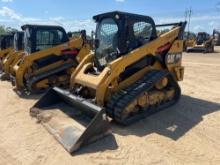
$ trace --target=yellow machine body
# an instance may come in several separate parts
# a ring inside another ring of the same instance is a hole
[[[194,46],[196,43],[195,39],[189,39],[185,41],[185,46],[188,47],[194,47]]]
[[[66,59],[55,62],[40,68],[41,69],[35,68],[34,69],[34,65],[33,65],[35,61],[41,59],[50,55],[59,56],[63,56],[63,51],[67,50],[75,50],[75,49],[79,50],[78,54],[76,56],[77,62],[80,62],[86,54],[90,53],[90,45],[84,43],[83,39],[81,38],[75,38],[77,39],[73,39],[66,43],[53,47],[37,52],[27,55],[23,55],[23,57],[17,61],[15,65],[13,65],[13,68],[12,75],[15,74],[15,84],[17,89],[20,90],[26,88],[24,80],[25,75],[26,76],[30,77],[38,75],[57,68],[63,65],[72,63],[74,62],[70,59]],[[74,67],[67,69],[69,70],[67,75],[63,75],[58,77],[55,81],[62,84],[63,83],[69,82],[69,77],[74,68]],[[35,85],[36,88],[44,88],[42,89],[48,88],[51,84],[50,80],[46,78],[40,81],[36,84]]]
[[[21,58],[24,53],[21,49],[21,51],[11,51],[3,60],[2,65],[2,69],[4,73],[4,75],[7,75],[7,80],[10,74],[11,76],[12,72],[11,74],[10,70],[11,72],[10,67],[14,67],[12,66],[15,65],[16,62]]]
[[[0,70],[2,70],[3,64],[3,60],[9,53],[13,52],[13,48],[11,47],[6,49],[0,50]]]
[[[148,54],[149,55],[156,55],[155,53],[159,47],[164,45],[168,43],[173,43],[171,48],[168,53],[170,54],[167,59],[169,63],[167,65],[168,70],[170,71],[175,78],[176,81],[180,81],[184,79],[183,78],[184,68],[181,63],[182,59],[183,41],[181,40],[176,40],[177,35],[178,36],[180,28],[178,27],[169,32],[162,35],[150,43],[143,46],[133,51],[126,55],[124,55],[116,60],[108,64],[102,72],[98,75],[86,74],[86,70],[93,66],[93,59],[94,55],[92,54],[88,55],[80,64],[73,73],[71,77],[71,88],[73,88],[75,84],[81,85],[90,89],[94,90],[94,97],[96,98],[96,102],[99,106],[103,106],[110,96],[111,96],[117,91],[121,89],[125,88],[135,82],[145,74],[151,70],[161,70],[162,66],[156,62],[153,66],[147,67],[121,82],[120,83],[119,76],[125,69],[139,60]]]
[[[191,51],[196,52],[213,53],[214,51],[214,40],[213,36],[212,36],[205,32],[199,32],[197,35],[196,39],[193,41],[189,42],[187,46],[187,50],[188,52]]]
[[[10,67],[14,64],[21,58],[21,54],[25,53],[24,52],[23,47],[24,49],[24,32],[20,31],[17,31],[13,33],[13,49],[3,58],[2,59],[2,71],[3,71],[0,77],[1,77],[2,80],[9,80],[10,78]]]
[[[11,47],[6,49],[0,50],[0,58],[3,58],[7,56],[7,54],[13,51],[13,48]]]
[[[97,24],[95,46],[95,52],[87,55],[84,58],[72,73],[70,81],[70,89],[67,90],[55,87],[47,92],[30,110],[30,115],[38,120],[64,147],[67,151],[71,153],[79,149],[81,146],[86,145],[92,141],[106,135],[109,131],[109,122],[110,118],[119,124],[128,125],[158,111],[169,107],[174,104],[179,100],[181,93],[180,88],[177,81],[182,81],[184,76],[184,68],[182,64],[183,40],[183,33],[187,22],[176,23],[172,24],[156,25],[151,17],[117,11],[101,14],[93,17]],[[172,26],[170,30],[158,36],[156,33],[158,27],[163,27],[166,26]]]

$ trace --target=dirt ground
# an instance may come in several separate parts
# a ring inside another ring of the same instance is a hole
[[[84,164],[89,165],[108,165],[112,164],[117,165],[174,164],[220,164],[220,67],[220,53],[205,54],[199,53],[184,54],[183,61],[185,68],[185,79],[180,84],[182,88],[182,97],[178,104],[174,106],[137,123],[127,128],[112,124],[113,136],[109,136],[84,148],[74,156],[72,156],[64,150],[60,144],[40,125],[35,123],[35,119],[31,119],[29,115],[29,109],[36,101],[38,97],[33,96],[25,99],[19,98],[13,91],[10,82],[0,82],[0,165],[45,165],[43,164],[52,165],[80,165]]]

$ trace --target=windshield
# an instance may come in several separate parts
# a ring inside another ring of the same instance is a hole
[[[31,52],[31,44],[30,37],[31,33],[30,35],[31,31],[30,33],[29,29],[26,29],[24,33],[24,49],[26,53],[30,54]]]
[[[46,30],[48,29],[44,30],[43,29],[41,30],[37,30],[36,33],[36,51],[40,51],[45,49],[50,48],[57,45],[62,44],[63,42],[64,35],[62,31],[56,29]]]
[[[114,20],[110,18],[106,19],[103,19],[100,24],[98,24],[96,36],[96,38],[99,42],[98,48],[96,50],[96,57],[100,66],[104,66],[108,63],[115,59],[117,55],[118,51],[118,26]]]
[[[18,45],[17,44],[18,40],[18,36],[17,32],[14,36],[13,46],[15,51],[19,50],[18,49]]]
[[[201,34],[203,33],[199,34],[198,33],[197,40],[201,40],[202,41],[206,40],[206,34]]]

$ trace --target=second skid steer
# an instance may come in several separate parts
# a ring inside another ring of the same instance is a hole
[[[177,82],[183,80],[184,68],[181,63],[182,59],[183,43],[183,35],[186,23],[184,22],[160,25],[155,25],[152,17],[116,11],[98,15],[93,17],[97,24],[95,44],[95,52],[86,56],[74,71],[71,77],[71,85],[70,90],[65,90],[55,87],[47,92],[30,110],[30,115],[35,118],[64,146],[67,151],[71,153],[77,150],[82,146],[87,144],[104,136],[109,132],[109,124],[108,120],[113,120],[122,125],[127,125],[146,117],[161,110],[169,107],[174,104],[179,100],[181,93],[180,88]],[[156,27],[171,26],[171,30],[157,37]]]
[[[10,78],[10,67],[14,67],[12,66],[24,55],[23,46],[23,39],[24,33],[22,31],[18,31],[14,33],[13,46],[13,51],[12,51],[9,53],[8,54],[4,59],[3,57],[2,64],[2,69],[3,73],[0,76],[2,80],[9,80]]]
[[[70,74],[87,53],[89,55],[91,48],[88,42],[87,44],[85,31],[82,31],[81,36],[77,38],[73,39],[69,39],[68,36],[63,28],[59,26],[39,25],[25,25],[21,27],[24,32],[24,50],[25,54],[13,67],[11,79],[13,83],[16,87],[17,93],[23,93],[27,94],[32,93],[38,93],[44,91],[50,87],[55,85],[60,86],[68,86],[69,82]]]
[[[214,40],[212,35],[211,37],[208,33],[204,32],[199,32],[196,37],[196,39],[193,45],[191,46],[193,47],[188,47],[187,50],[187,52],[198,52],[209,53],[213,53],[214,51]]]
[[[0,36],[0,72],[2,72],[2,64],[3,60],[8,54],[9,53],[12,51],[13,51],[13,38],[14,34],[12,33],[6,33],[8,34],[4,34]]]

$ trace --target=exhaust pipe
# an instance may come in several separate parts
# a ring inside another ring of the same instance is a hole
[[[30,110],[30,116],[37,118],[37,121],[43,125],[63,146],[70,154],[76,151],[82,146],[86,145],[99,139],[110,133],[110,128],[107,116],[104,109],[82,98],[80,98],[72,94],[68,91],[60,89],[61,88],[54,87],[47,92]]]

